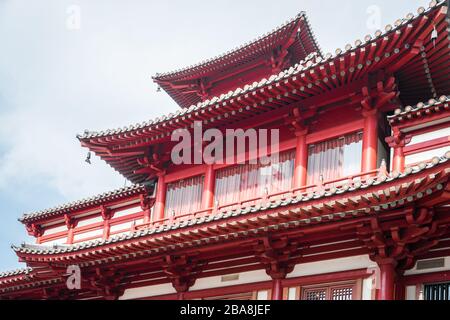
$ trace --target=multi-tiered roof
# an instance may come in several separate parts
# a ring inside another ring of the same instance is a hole
[[[447,28],[445,2],[432,1],[428,9],[419,8],[416,15],[410,14],[372,35],[368,35],[362,40],[357,40],[353,44],[347,44],[344,49],[337,49],[334,54],[311,53],[295,64],[280,72],[262,77],[232,90],[220,93],[203,101],[197,101],[188,107],[158,118],[122,128],[100,131],[88,131],[78,136],[81,144],[95,153],[132,182],[139,183],[151,178],[152,172],[147,170],[141,159],[148,156],[149,146],[158,145],[170,146],[170,136],[174,130],[192,128],[194,121],[203,121],[205,129],[212,127],[219,128],[263,114],[270,116],[275,114],[288,113],[300,102],[304,108],[320,108],[322,103],[330,101],[334,96],[348,98],[350,94],[356,93],[356,100],[368,76],[377,72],[396,75],[401,103],[406,105],[448,94],[450,86],[449,38]],[[301,15],[286,26],[303,21]],[[207,65],[219,64],[221,59],[209,61]],[[340,89],[344,87],[350,92],[338,94]],[[311,39],[311,50],[315,47]]]
[[[166,116],[124,128],[97,132],[86,132],[77,138],[88,148],[133,182],[140,183],[152,177],[155,161],[164,162],[164,150],[158,149],[167,144],[173,131],[180,128],[190,128],[195,120],[202,120],[205,127],[222,127],[259,116],[274,117],[289,113],[299,102],[305,109],[322,107],[337,98],[360,103],[360,91],[368,82],[369,74],[380,73],[396,75],[402,105],[415,104],[422,99],[429,102],[395,111],[388,119],[392,124],[412,118],[437,114],[448,111],[448,94],[450,87],[450,39],[446,19],[448,8],[444,2],[432,1],[428,9],[420,8],[417,15],[410,14],[370,36],[323,56],[313,36],[304,13],[267,35],[224,55],[192,67],[156,76],[155,80],[184,108]],[[381,222],[403,227],[406,223],[399,213],[406,213],[405,204],[415,203],[419,206],[442,202],[442,197],[448,196],[448,184],[450,173],[450,152],[399,173],[388,174],[380,169],[376,177],[345,183],[338,187],[308,191],[288,192],[279,199],[266,199],[257,205],[231,210],[224,209],[207,216],[194,217],[99,240],[69,245],[13,245],[14,252],[31,268],[0,274],[0,296],[39,295],[38,291],[43,287],[45,295],[64,291],[65,267],[75,264],[85,268],[85,276],[98,282],[97,268],[115,273],[114,264],[127,264],[127,274],[117,274],[115,286],[122,289],[166,283],[167,275],[161,269],[161,259],[174,252],[195,252],[196,264],[208,260],[201,276],[205,277],[220,274],[230,267],[224,259],[232,252],[235,266],[247,271],[262,269],[262,263],[258,258],[245,256],[255,248],[255,237],[263,237],[276,230],[280,237],[287,236],[304,244],[291,257],[294,262],[308,262],[368,253],[372,245],[367,225],[375,214]],[[183,81],[188,87],[200,79],[208,79],[204,84],[218,79],[219,72],[230,78],[229,70],[264,60],[280,48],[288,52],[288,59],[266,71],[278,71],[250,80],[248,84],[213,95],[214,91],[206,91],[201,95],[173,85]],[[58,207],[24,215],[21,220],[25,224],[57,217],[91,206],[100,206],[112,200],[146,193],[144,186],[137,185]],[[448,214],[441,208],[436,210],[435,228],[426,233],[436,249],[446,245],[437,239],[447,232]],[[344,241],[337,253],[328,247],[319,245],[324,237],[331,242]],[[98,287],[89,287],[78,296],[89,298],[97,295]],[[220,245],[224,253],[208,251],[207,245]],[[326,235],[317,236],[318,230],[326,230]],[[426,253],[418,251],[412,253],[422,257]],[[233,241],[241,241],[237,247]]]
[[[249,83],[288,68],[303,60],[311,53],[317,53],[321,55],[320,49],[312,31],[305,13],[301,12],[294,18],[268,33],[252,41],[218,56],[188,67],[170,72],[157,74],[153,77],[154,81],[170,95],[181,107],[186,108],[225,92],[233,91],[242,84]]]

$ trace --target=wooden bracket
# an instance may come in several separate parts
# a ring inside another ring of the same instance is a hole
[[[110,209],[102,205],[100,209],[101,211],[101,215],[103,219],[104,220],[108,220],[112,217],[112,213]]]
[[[43,231],[42,227],[34,223],[30,224],[27,224],[26,227],[27,232],[31,235],[32,235],[37,238],[43,235]]]
[[[295,107],[290,114],[285,116],[285,121],[286,125],[290,126],[290,129],[294,131],[296,135],[303,135],[307,134],[310,123],[313,120],[317,113],[317,110],[313,108],[305,110],[301,110],[300,107]]]
[[[434,210],[427,208],[412,208],[406,211],[405,216],[405,224],[387,227],[380,222],[378,217],[375,217],[370,220],[370,228],[366,226],[358,229],[358,236],[365,244],[369,251],[369,255],[372,260],[378,263],[382,263],[388,259],[395,260],[398,271],[408,270],[413,267],[418,256],[437,245],[440,241],[436,240],[445,233],[447,229],[440,228],[437,223],[433,221],[434,217]]]
[[[298,242],[290,241],[285,237],[278,240],[274,240],[269,237],[266,237],[258,242],[254,249],[256,255],[264,266],[265,266],[266,272],[272,279],[284,279],[286,275],[292,272],[296,264],[290,260],[299,252]]]
[[[393,148],[404,147],[411,142],[412,138],[412,135],[402,133],[398,128],[394,128],[393,131],[393,135],[385,139],[386,143],[388,143],[389,147]]]
[[[390,103],[393,100],[399,97],[399,93],[397,89],[396,81],[394,77],[390,75],[385,81],[381,80],[376,82],[376,87],[373,91],[369,86],[364,86],[362,89],[362,94],[363,98],[361,102],[363,109],[363,115],[367,115],[378,112],[378,110]]]
[[[198,261],[192,257],[185,255],[177,256],[167,255],[163,257],[163,262],[162,266],[164,272],[170,280],[175,290],[179,293],[183,293],[188,291],[190,287],[194,285],[196,280],[202,272],[207,263]]]
[[[64,220],[67,228],[70,229],[75,228],[77,225],[78,221],[69,215],[68,214],[64,214]]]
[[[136,159],[137,163],[142,167],[134,171],[135,174],[146,174],[155,175],[159,173],[164,172],[165,168],[165,164],[169,157],[167,154],[163,154],[162,148],[159,144],[158,146],[149,148],[145,155],[143,157]]]
[[[107,300],[117,300],[124,292],[124,288],[121,287],[121,283],[123,279],[126,275],[125,272],[112,268],[103,269],[96,267],[94,273],[87,277],[83,286],[91,290],[96,291],[98,295],[103,297]]]

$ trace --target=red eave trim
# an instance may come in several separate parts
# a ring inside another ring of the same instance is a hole
[[[412,275],[403,276],[401,280],[402,284],[407,286],[412,285],[428,283],[434,283],[445,282],[450,281],[450,270],[445,271],[428,273],[427,273]]]
[[[282,287],[287,287],[311,285],[333,282],[337,282],[361,279],[364,279],[372,275],[373,273],[367,269],[356,269],[358,270],[353,270],[314,275],[303,276],[282,280]],[[226,295],[237,294],[245,292],[249,292],[265,290],[270,290],[272,286],[272,280],[253,283],[248,283],[236,285],[191,291],[184,293],[184,298],[189,300],[210,297],[218,297]],[[169,294],[165,295],[156,296],[140,298],[138,300],[170,300],[177,299],[177,294]]]
[[[405,156],[406,156],[418,153],[432,150],[445,147],[450,145],[450,134],[449,136],[440,138],[433,139],[425,142],[419,143],[405,147],[404,150]]]

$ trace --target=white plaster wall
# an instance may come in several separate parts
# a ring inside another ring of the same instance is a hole
[[[450,136],[450,127],[446,128],[445,128],[426,133],[418,135],[413,136],[409,145],[412,145],[424,142],[443,137],[448,136]]]
[[[374,281],[373,277],[370,277],[363,280],[362,289],[362,300],[372,300],[372,296],[373,282]]]
[[[242,284],[259,282],[272,280],[271,279],[264,270],[256,270],[258,271],[245,272],[239,274],[239,279],[230,281],[222,282],[220,276],[205,278],[198,279],[194,285],[190,290],[191,291],[206,289],[231,286]]]
[[[448,147],[440,148],[431,150],[424,152],[408,156],[405,157],[405,164],[408,165],[429,160],[436,156],[443,156],[446,152],[450,150],[449,146]],[[420,143],[443,137],[450,136],[450,126],[449,128],[445,128],[431,132],[413,136],[411,142],[407,145],[409,146]],[[390,156],[391,171],[392,171],[393,163],[393,155],[394,151],[391,147]]]
[[[68,230],[66,225],[62,225],[64,226],[55,227],[44,230],[44,235],[48,235],[53,234],[60,232],[66,231]]]
[[[369,259],[368,254],[359,256],[302,264],[297,265],[292,273],[288,275],[288,278],[329,273],[335,272],[346,271],[369,268],[375,268],[376,264]],[[257,282],[270,281],[271,279],[264,270],[256,270],[258,271],[245,272],[239,274],[239,279],[230,281],[222,282],[222,277],[218,276],[198,279],[190,291],[192,291],[230,286]],[[120,299],[124,300],[129,299],[134,299],[176,293],[170,284],[131,289],[127,289],[124,294]],[[370,298],[371,285],[366,293],[362,293]],[[258,299],[264,296],[263,290],[258,293]]]
[[[290,300],[296,300],[296,295],[297,289],[296,287],[292,287],[288,289],[288,295],[287,299]]]
[[[140,206],[135,206],[137,207],[132,207],[127,209],[119,210],[115,212],[113,218],[116,218],[125,216],[140,212],[142,212],[142,210]]]
[[[416,163],[430,160],[435,157],[439,157],[444,156],[447,151],[450,151],[450,147],[442,147],[444,148],[439,148],[414,154],[406,156],[405,159],[405,164],[408,165]]]
[[[113,225],[110,226],[110,232],[114,232],[127,229],[126,230],[130,229],[133,223],[133,221],[129,221],[124,223]]]
[[[146,297],[156,296],[168,294],[172,294],[176,293],[175,289],[173,288],[171,284],[163,284],[161,285],[141,287],[139,288],[126,289],[124,293],[119,299],[119,300],[123,300],[136,299]]]
[[[406,286],[405,295],[405,300],[416,300],[416,286]]]
[[[97,223],[102,222],[103,220],[102,216],[94,216],[94,217],[84,220],[82,220],[78,222],[77,227],[81,227]]]
[[[41,244],[51,245],[56,244],[60,245],[62,244],[66,244],[67,240],[67,237],[63,237],[63,238],[54,239],[45,241],[42,241]]]
[[[96,229],[94,230],[82,233],[76,234],[74,236],[74,241],[79,241],[88,238],[92,237],[99,236],[101,237],[103,233],[103,229]]]
[[[450,256],[448,256],[444,258],[445,260],[444,267],[439,268],[435,268],[422,270],[417,270],[417,263],[416,266],[414,268],[405,272],[405,275],[409,275],[422,274],[438,272],[450,270]],[[434,259],[428,259],[431,260],[436,260]]]
[[[329,260],[325,260],[323,261],[296,265],[293,272],[288,275],[288,278],[293,278],[301,276],[313,275],[329,273],[344,271],[361,269],[368,268],[374,268],[377,266],[376,263],[370,260],[368,255],[361,255],[352,257]]]
[[[257,300],[268,300],[269,296],[268,298],[268,291],[266,290],[262,290],[264,291],[258,291],[257,294]]]

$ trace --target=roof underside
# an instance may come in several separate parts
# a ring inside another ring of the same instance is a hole
[[[239,210],[218,212],[216,216],[210,216],[139,231],[107,240],[91,242],[69,246],[56,246],[24,245],[13,248],[22,260],[34,268],[0,275],[0,295],[11,295],[34,291],[39,295],[39,286],[52,287],[64,280],[66,266],[75,264],[81,266],[86,273],[99,269],[106,270],[114,265],[118,272],[126,269],[131,278],[124,277],[123,285],[132,287],[133,276],[140,277],[144,274],[149,281],[148,286],[169,281],[161,269],[161,256],[174,252],[195,252],[196,257],[213,261],[205,271],[204,277],[212,275],[219,264],[232,258],[251,256],[242,260],[242,265],[251,260],[253,270],[263,268],[249,248],[254,248],[254,241],[268,233],[273,237],[277,234],[288,234],[294,241],[300,238],[299,249],[301,253],[296,263],[326,260],[329,248],[323,245],[324,251],[315,251],[313,256],[307,257],[311,246],[336,241],[351,240],[344,251],[341,247],[342,257],[369,253],[362,242],[355,236],[362,224],[369,224],[374,216],[392,221],[404,225],[405,221],[398,214],[407,212],[409,205],[432,202],[441,205],[447,201],[444,194],[448,189],[449,163],[450,153],[443,157],[437,158],[432,162],[390,177],[380,176],[371,181],[360,185],[344,186],[330,192],[298,195],[292,198],[265,203],[255,207],[243,208]],[[441,211],[436,212],[437,229],[445,230],[448,223],[448,209],[443,207]],[[445,248],[448,231],[437,240],[437,247]],[[320,226],[329,228],[330,232],[318,234],[308,232]],[[214,249],[217,244],[223,249],[218,256]],[[246,240],[239,247],[235,244],[241,240]],[[335,207],[337,199],[341,199],[339,207]],[[238,266],[241,259],[233,260]],[[338,228],[344,224],[346,228]],[[135,286],[143,286],[140,282]],[[329,212],[323,208],[330,208]]]
[[[440,157],[436,157],[430,162],[424,162],[416,166],[407,168],[404,173],[393,173],[389,175],[380,174],[363,182],[357,183],[350,182],[339,187],[332,188],[328,191],[317,190],[312,192],[304,192],[287,198],[283,200],[269,200],[265,203],[233,210],[225,209],[219,211],[214,215],[186,220],[177,221],[169,225],[160,225],[154,228],[143,229],[129,234],[119,235],[106,240],[98,240],[72,245],[52,246],[23,244],[12,248],[19,253],[46,255],[51,255],[67,253],[73,253],[96,247],[100,247],[114,243],[143,238],[150,235],[168,234],[180,229],[194,229],[210,223],[219,224],[223,221],[238,219],[256,214],[270,212],[274,210],[280,213],[285,213],[288,208],[292,212],[291,206],[305,209],[307,219],[325,223],[334,219],[319,209],[316,213],[314,208],[322,208],[321,204],[325,204],[333,212],[337,214],[342,210],[347,210],[335,205],[340,198],[353,199],[351,207],[355,210],[355,201],[360,201],[361,211],[368,212],[362,209],[372,206],[378,210],[393,208],[397,201],[399,206],[405,204],[396,195],[401,193],[404,198],[408,197],[407,193],[402,193],[400,189],[391,188],[393,184],[413,193],[420,193],[418,200],[426,194],[431,196],[430,187],[438,184],[436,191],[446,190],[450,173],[450,151]],[[372,198],[376,194],[380,194],[379,190],[389,189],[393,193],[383,200],[378,197]],[[327,215],[322,219],[313,219],[321,215]],[[372,205],[367,202],[368,198],[373,200]],[[365,193],[373,196],[364,197]],[[389,206],[383,205],[384,200]]]
[[[428,11],[419,9],[419,15],[414,18],[410,16],[398,22],[395,28],[388,26],[385,33],[346,48],[345,52],[338,51],[335,55],[289,69],[277,76],[262,80],[258,85],[238,90],[232,94],[211,100],[169,116],[128,128],[98,133],[87,133],[79,138],[83,144],[93,150],[112,166],[131,180],[138,182],[145,180],[146,175],[134,174],[140,152],[129,152],[127,156],[114,156],[113,150],[125,150],[139,143],[147,146],[163,140],[174,128],[186,126],[190,115],[227,105],[229,110],[232,102],[260,90],[284,90],[282,85],[294,80],[298,88],[313,84],[308,93],[301,94],[303,101],[325,92],[322,81],[326,78],[328,85],[336,88],[330,75],[337,75],[338,81],[348,84],[363,74],[379,68],[391,68],[398,81],[403,104],[412,104],[432,98],[439,99],[397,111],[388,120],[397,121],[411,117],[421,116],[421,112],[434,107],[433,113],[448,107],[448,96],[437,98],[442,95],[448,95],[450,87],[449,39],[448,24],[445,20],[446,11],[443,3],[433,3]],[[111,257],[132,253],[136,243],[146,248],[146,254],[154,254],[154,250],[163,243],[169,249],[173,246],[170,234],[180,237],[187,233],[187,239],[198,237],[200,244],[207,244],[219,237],[215,234],[203,242],[200,236],[209,232],[205,228],[202,233],[193,233],[193,229],[223,222],[234,234],[238,234],[232,221],[242,219],[240,226],[253,227],[255,222],[249,218],[258,215],[268,218],[260,220],[270,225],[277,221],[277,229],[303,226],[330,223],[337,220],[372,214],[372,211],[379,215],[385,209],[400,207],[411,200],[419,202],[436,192],[448,189],[450,151],[443,157],[434,159],[429,163],[424,163],[399,175],[388,177],[379,177],[367,184],[342,187],[324,194],[318,193],[302,195],[281,201],[271,202],[254,208],[243,208],[234,212],[221,212],[215,217],[204,217],[154,229],[144,230],[107,240],[72,246],[53,247],[25,245],[13,248],[24,261],[40,264],[41,256],[49,261],[63,261],[62,254],[67,256],[67,263],[81,263],[86,260],[86,255],[95,255],[97,250],[107,249]],[[350,206],[354,209],[333,210],[330,214],[306,219],[287,221],[284,208],[314,208],[311,203],[327,204],[331,208],[335,198],[358,199]],[[33,219],[37,216],[58,214],[66,210],[110,200],[110,196],[122,196],[129,192],[136,194],[144,191],[143,187],[137,186],[127,190],[110,193],[25,216],[22,220]],[[0,286],[12,291],[25,289],[39,270],[27,268],[0,274]],[[388,199],[374,200],[372,208],[366,201],[383,189]],[[319,77],[312,82],[304,78],[304,74],[314,70]],[[404,53],[402,49],[418,44],[419,52],[411,56],[411,50]],[[40,285],[61,282],[61,278],[35,282]],[[393,185],[398,186],[397,193],[404,197],[397,198],[390,194]],[[156,239],[161,242],[146,241]],[[21,286],[14,286],[15,281]]]

